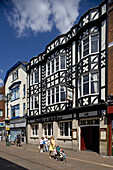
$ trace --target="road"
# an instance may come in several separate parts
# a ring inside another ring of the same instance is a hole
[[[0,141],[0,170],[4,169],[11,170],[15,169],[16,170],[26,169],[33,170],[37,170],[35,169],[42,170],[57,170],[65,169],[68,170],[83,170],[87,169],[88,170],[109,170],[113,169],[113,157],[105,157],[101,156],[96,153],[88,151],[79,151],[77,152],[73,151],[65,150],[65,153],[67,157],[66,162],[61,161],[57,161],[54,159],[49,159],[48,155],[49,154],[45,152],[40,154],[36,145],[27,145],[25,144],[20,147],[14,146],[16,145],[6,146],[4,141]]]

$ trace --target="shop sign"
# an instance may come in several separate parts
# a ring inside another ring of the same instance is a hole
[[[68,86],[67,91],[67,100],[72,101],[73,99],[73,92],[72,88],[69,88]]]
[[[88,117],[93,116],[97,116],[98,112],[97,114],[97,111],[90,111],[92,112],[87,112],[79,113],[79,117],[81,118],[82,117]]]
[[[4,123],[0,123],[0,127],[4,127]]]

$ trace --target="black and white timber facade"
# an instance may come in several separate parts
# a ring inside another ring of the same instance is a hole
[[[49,139],[53,134],[55,137],[56,143],[62,147],[66,147],[72,149],[79,150],[90,149],[95,151],[101,154],[107,154],[106,148],[107,146],[106,137],[107,121],[106,117],[107,113],[106,105],[107,97],[107,68],[108,58],[107,54],[108,46],[107,42],[108,30],[108,1],[105,0],[97,7],[91,9],[86,12],[81,18],[78,24],[74,26],[65,34],[59,36],[46,46],[45,51],[37,56],[32,58],[27,66],[28,83],[27,98],[28,115],[27,119],[28,125],[28,142],[31,143],[38,144],[39,139],[43,136],[47,135]],[[72,99],[69,100],[68,97],[69,89]],[[100,132],[102,136],[100,140]]]

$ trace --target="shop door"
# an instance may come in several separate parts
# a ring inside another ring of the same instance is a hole
[[[91,126],[87,127],[82,127],[81,130],[81,150],[91,150],[99,153],[99,127],[97,126]]]

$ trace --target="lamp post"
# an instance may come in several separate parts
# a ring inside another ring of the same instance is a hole
[[[9,129],[10,131],[9,126],[10,119],[8,117],[8,102],[10,101],[12,94],[11,93],[7,93],[7,96],[3,96],[3,99],[6,103],[7,101],[7,116],[4,121],[5,121],[5,125],[6,129],[5,127],[6,133],[6,146],[9,146]]]

